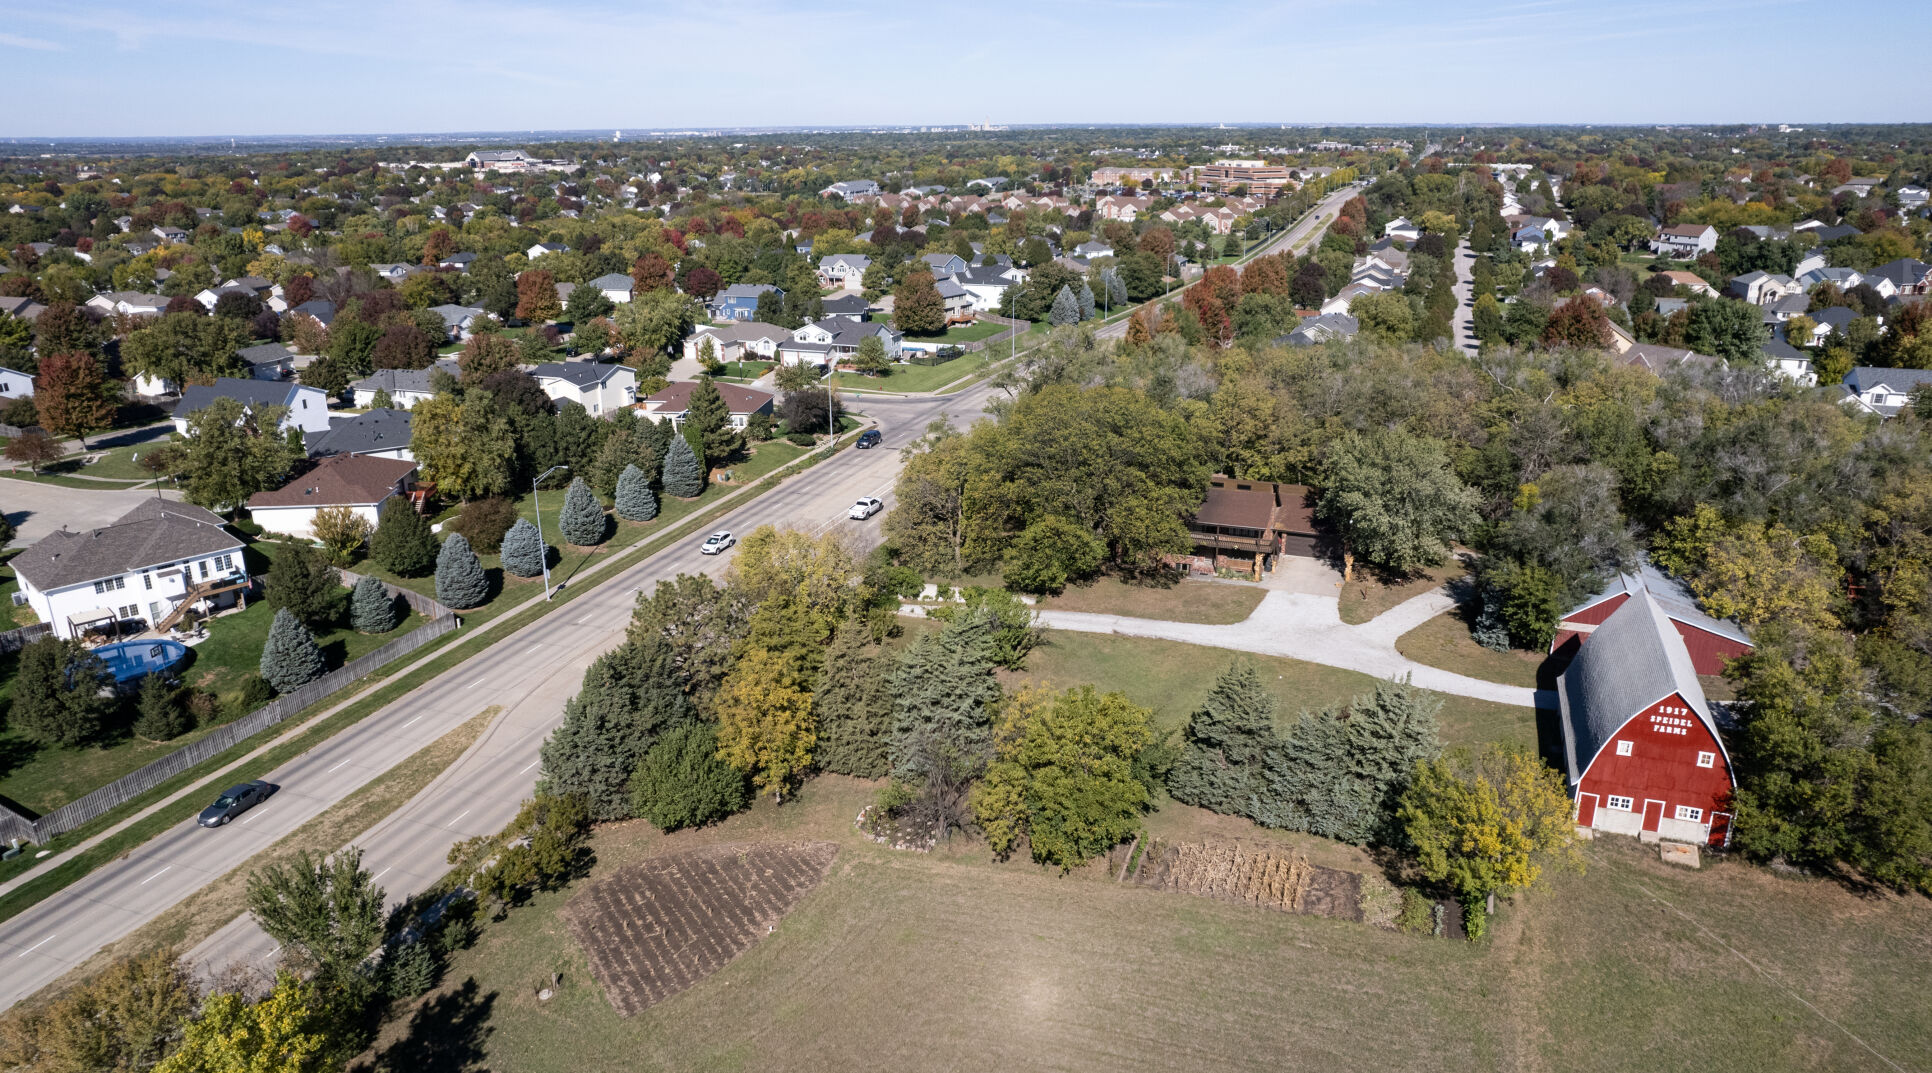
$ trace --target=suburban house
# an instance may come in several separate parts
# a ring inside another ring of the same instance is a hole
[[[1353,339],[1359,331],[1359,324],[1356,319],[1344,313],[1330,313],[1304,319],[1294,330],[1279,338],[1274,342],[1297,346],[1311,346],[1332,341],[1347,341]]]
[[[197,301],[211,312],[223,296],[233,293],[238,294],[251,295],[265,300],[270,294],[274,285],[269,280],[254,276],[245,276],[229,280],[217,287],[205,288],[194,296]]]
[[[1932,390],[1932,370],[1856,367],[1842,380],[1845,394],[1841,401],[1885,418],[1890,418],[1912,403],[1913,392],[1920,390]]]
[[[24,296],[0,296],[0,313],[4,313],[17,319],[32,323],[46,307],[42,304]]]
[[[437,267],[462,272],[467,272],[477,259],[477,254],[469,252],[458,252],[439,260]]]
[[[1789,276],[1761,271],[1752,271],[1733,278],[1726,288],[1728,294],[1753,304],[1763,306],[1784,298],[1803,293],[1803,287]]]
[[[597,289],[610,301],[617,304],[627,303],[632,300],[634,288],[634,280],[626,273],[610,273],[591,280],[586,285]]]
[[[234,605],[249,585],[243,566],[243,542],[224,528],[219,516],[196,506],[154,498],[145,501],[110,525],[78,531],[62,529],[47,536],[11,560],[27,603],[63,639],[138,621],[140,628],[167,629],[189,607],[202,603],[217,609]]]
[[[1717,230],[1709,224],[1682,224],[1660,229],[1651,243],[1652,252],[1657,255],[1682,259],[1693,258],[1702,253],[1714,251],[1718,236]]]
[[[247,367],[252,379],[273,381],[286,379],[293,375],[293,362],[296,355],[286,346],[277,342],[267,342],[243,348],[236,352],[238,357]]]
[[[1760,352],[1770,369],[1785,378],[1805,386],[1816,386],[1816,376],[1810,357],[1790,344],[1780,333],[1769,338],[1760,346]]]
[[[1808,291],[1822,283],[1829,282],[1839,287],[1841,291],[1848,291],[1863,281],[1863,275],[1853,268],[1840,266],[1829,266],[1819,265],[1800,272],[1797,277],[1798,283]]]
[[[849,201],[862,197],[875,197],[881,193],[878,183],[872,180],[854,180],[833,183],[820,191],[820,196],[825,198],[838,197]]]
[[[1670,270],[1661,274],[1675,286],[1687,287],[1692,293],[1714,298],[1720,297],[1719,292],[1701,277],[1692,272],[1681,270]]]
[[[791,333],[796,343],[816,344],[829,348],[827,352],[836,358],[856,353],[860,342],[866,337],[875,335],[881,338],[888,358],[895,360],[902,347],[903,335],[884,324],[845,317],[832,317],[806,324]],[[780,349],[790,350],[788,346]]]
[[[776,360],[780,346],[792,338],[792,333],[780,327],[756,321],[735,321],[725,325],[699,325],[684,341],[683,354],[686,359],[697,360],[706,340],[712,343],[717,360],[726,362],[751,359]]]
[[[1398,217],[1385,224],[1383,235],[1386,238],[1396,238],[1411,242],[1418,240],[1423,232],[1420,226],[1405,217]]]
[[[922,261],[929,269],[936,280],[942,280],[957,276],[968,267],[966,261],[957,255],[949,253],[929,253],[922,256]]]
[[[847,317],[861,321],[870,319],[871,305],[862,295],[849,293],[835,297],[823,299],[820,304],[824,315],[828,317]]]
[[[100,311],[103,315],[156,316],[163,314],[170,300],[167,296],[133,291],[112,291],[94,295],[84,305]]]
[[[399,285],[410,276],[425,270],[422,266],[402,263],[373,263],[368,266],[378,277],[393,285]]]
[[[818,275],[825,286],[846,287],[860,284],[871,262],[870,258],[860,254],[844,253],[826,256],[818,265]]]
[[[323,299],[312,299],[293,308],[290,312],[307,316],[322,328],[330,328],[337,313],[336,303]]]
[[[569,246],[559,243],[541,242],[532,245],[525,252],[527,260],[534,261],[546,254],[568,252]]]
[[[439,369],[454,377],[460,376],[461,368],[459,363],[452,359],[438,359],[428,368],[418,370],[388,369],[378,370],[370,376],[350,383],[353,405],[359,408],[367,408],[375,405],[375,396],[378,391],[387,392],[392,407],[405,411],[434,395],[430,382],[432,371]]]
[[[1881,280],[1888,281],[1892,284],[1893,292],[1885,294],[1918,295],[1925,294],[1932,285],[1932,266],[1913,258],[1901,258],[1875,268],[1866,274],[1865,282],[1878,286]]]
[[[1348,284],[1321,304],[1319,312],[1323,314],[1347,314],[1354,300],[1365,295],[1381,292],[1384,288],[1367,281],[1357,280]]]
[[[691,395],[699,384],[692,381],[676,381],[638,403],[637,408],[641,415],[654,421],[670,420],[675,428],[680,426],[689,409]],[[729,424],[736,429],[744,429],[752,415],[760,413],[769,414],[773,412],[773,394],[736,385],[713,381],[714,385],[725,402],[729,416]]]
[[[334,417],[327,432],[313,438],[306,446],[310,458],[319,458],[337,455],[371,456],[412,461],[411,442],[411,418],[407,411],[377,407],[360,414]]]
[[[715,319],[730,320],[750,320],[755,318],[759,297],[767,292],[774,292],[781,302],[785,295],[783,290],[771,284],[741,284],[731,285],[718,293],[712,302],[712,312]]]
[[[1694,599],[1685,587],[1646,561],[1635,574],[1620,574],[1604,589],[1562,615],[1549,649],[1550,653],[1573,655],[1608,618],[1639,592],[1647,592],[1679,633],[1696,675],[1721,675],[1726,661],[1749,654],[1755,646],[1747,633],[1734,623],[1714,618],[1697,609]]]
[[[355,454],[335,454],[323,459],[305,473],[276,490],[256,493],[248,501],[249,516],[265,530],[307,540],[315,538],[312,527],[317,510],[342,506],[374,526],[379,522],[379,512],[391,497],[406,496],[416,469],[414,461]]]
[[[1730,761],[1682,635],[1648,590],[1634,592],[1595,629],[1558,681],[1561,732],[1569,786],[1574,796],[1577,828],[1697,844],[1724,845],[1729,841],[1734,779]]]
[[[991,262],[970,268],[956,277],[954,281],[970,295],[973,310],[977,312],[998,312],[1004,295],[1008,289],[1024,282],[1026,275],[1024,271],[1010,265]]]
[[[0,398],[31,397],[34,393],[33,377],[26,373],[6,367],[0,367]]]
[[[555,402],[576,402],[595,417],[632,405],[636,400],[636,371],[624,365],[589,362],[567,362],[538,364],[530,373],[544,393]]]
[[[183,435],[189,434],[189,417],[217,399],[230,398],[240,402],[247,412],[270,406],[284,406],[289,411],[281,424],[281,429],[298,428],[306,435],[328,431],[329,423],[326,397],[320,388],[292,383],[251,380],[221,377],[210,386],[191,385],[186,388],[172,415],[176,431]]]
[[[467,341],[472,335],[477,324],[483,319],[491,316],[485,309],[452,304],[429,307],[429,312],[435,313],[442,318],[448,338],[457,342]]]
[[[1718,363],[1718,359],[1689,350],[1656,344],[1633,343],[1619,354],[1621,364],[1645,369],[1660,376],[1667,368],[1690,365],[1710,365]]]
[[[1239,480],[1218,474],[1212,476],[1203,505],[1185,523],[1196,548],[1185,563],[1192,571],[1212,574],[1224,570],[1237,570],[1258,581],[1264,571],[1273,569],[1275,557],[1285,554],[1313,558],[1317,553],[1317,534],[1314,523],[1313,502],[1306,486]]]
[[[1898,188],[1895,192],[1900,208],[1906,212],[1910,212],[1925,208],[1932,197],[1932,192],[1924,187],[1916,185],[1909,185]]]
[[[942,301],[946,321],[948,325],[972,322],[975,318],[975,299],[973,294],[952,277],[936,278],[935,285]]]

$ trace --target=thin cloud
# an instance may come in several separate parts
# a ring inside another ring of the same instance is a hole
[[[59,52],[68,51],[65,47],[57,43],[37,38],[27,37],[12,34],[0,33],[0,46],[40,51]]]

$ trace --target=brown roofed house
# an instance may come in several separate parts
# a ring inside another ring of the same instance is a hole
[[[1186,523],[1196,547],[1189,566],[1200,571],[1240,570],[1258,581],[1263,571],[1272,569],[1275,557],[1283,554],[1307,557],[1316,557],[1318,537],[1310,492],[1305,486],[1261,481],[1239,480],[1218,474],[1212,477],[1204,503]]]
[[[690,380],[672,383],[638,403],[637,407],[643,416],[655,421],[670,419],[678,427],[689,409],[691,395],[698,385]],[[773,394],[737,385],[713,381],[726,405],[731,427],[744,430],[752,414],[773,412]]]
[[[417,467],[413,461],[367,455],[332,455],[324,458],[312,468],[277,490],[256,493],[247,503],[253,520],[265,530],[305,539],[314,539],[313,524],[318,510],[335,507],[347,508],[373,526],[379,521],[380,511],[391,497],[407,496]]]

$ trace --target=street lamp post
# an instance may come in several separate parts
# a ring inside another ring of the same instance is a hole
[[[536,520],[540,541],[540,561],[542,565],[546,602],[551,599],[552,593],[548,563],[548,547],[543,537],[539,488],[542,480],[552,473],[560,469],[567,470],[571,468],[567,465],[559,464],[545,471],[533,480],[533,502],[535,506]]]

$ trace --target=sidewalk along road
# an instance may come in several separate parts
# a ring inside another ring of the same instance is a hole
[[[680,573],[722,574],[732,555],[700,556],[700,533],[598,583],[563,609],[517,631],[287,764],[257,775],[278,788],[274,795],[225,828],[203,830],[193,824],[197,803],[184,808],[180,824],[12,919],[0,934],[0,1008],[8,1007],[62,976],[107,943],[124,936],[379,777],[409,756],[494,704],[503,709],[474,745],[415,799],[351,843],[365,848],[364,863],[396,902],[418,892],[441,875],[448,848],[460,840],[502,829],[530,794],[538,776],[538,750],[591,661],[621,641],[638,593]],[[891,506],[901,447],[922,435],[927,424],[943,414],[962,427],[980,416],[994,389],[981,385],[953,396],[865,400],[863,408],[885,435],[881,448],[843,451],[722,516],[713,526],[743,535],[764,524],[849,533],[860,552],[878,543],[881,515],[862,522],[845,519],[845,511],[860,496],[877,496]],[[252,964],[272,969],[275,945],[245,917],[213,935],[190,955],[198,965]]]

